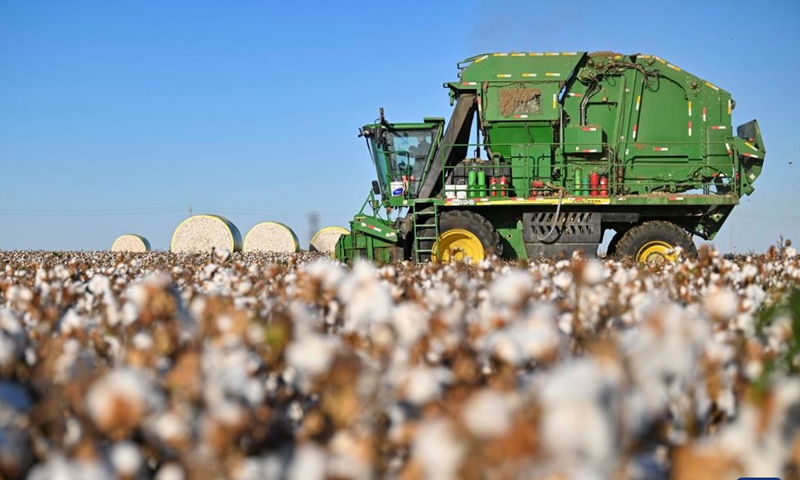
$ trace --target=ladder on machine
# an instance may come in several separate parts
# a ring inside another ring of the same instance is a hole
[[[413,255],[415,263],[421,263],[425,255],[431,258],[437,245],[437,240],[439,236],[439,231],[438,208],[436,204],[418,204],[415,202],[411,208],[411,213],[413,217],[413,232],[414,236]],[[421,244],[426,241],[431,241],[431,248],[422,249]],[[429,230],[433,227],[434,236],[430,236]],[[433,223],[426,223],[433,217]]]

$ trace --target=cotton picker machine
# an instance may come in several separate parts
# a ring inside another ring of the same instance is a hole
[[[574,52],[570,53],[499,53],[478,55],[459,62],[459,81],[446,83],[454,109],[448,124],[443,118],[425,118],[419,123],[391,123],[383,116],[361,129],[378,174],[365,205],[351,222],[350,233],[339,238],[335,256],[344,262],[360,258],[386,262],[405,259],[417,261],[463,259],[478,261],[490,255],[519,259],[568,255],[576,249],[595,256],[607,229],[614,232],[607,254],[651,263],[675,259],[679,246],[686,255],[697,254],[692,236],[713,239],[743,194],[749,195],[763,165],[766,150],[755,119],[732,130],[731,115],[735,105],[729,93],[656,56]]]

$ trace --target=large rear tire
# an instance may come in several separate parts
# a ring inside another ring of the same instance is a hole
[[[660,264],[675,261],[679,258],[674,248],[681,247],[684,255],[690,257],[697,257],[697,250],[690,234],[676,224],[666,221],[649,221],[628,230],[618,241],[615,256],[619,258],[631,258],[639,263]]]
[[[420,246],[421,250],[432,250],[432,254],[423,256],[423,259],[446,262],[451,261],[462,261],[468,259],[475,263],[493,255],[501,256],[503,249],[500,237],[492,225],[482,216],[471,211],[451,210],[442,213],[439,217],[439,235],[435,243],[429,240],[421,241]],[[420,236],[431,237],[435,236],[435,229],[423,229]]]

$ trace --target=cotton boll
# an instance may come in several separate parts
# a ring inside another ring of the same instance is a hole
[[[144,307],[147,299],[147,291],[145,287],[144,283],[140,282],[129,287],[125,292],[125,296],[129,302],[131,302],[132,306],[140,309]]]
[[[154,343],[153,338],[149,333],[142,331],[136,333],[133,337],[132,341],[133,345],[136,349],[143,350],[148,350],[154,347]]]
[[[392,325],[397,333],[399,345],[408,346],[415,344],[428,330],[430,314],[418,304],[411,302],[402,302],[393,310],[392,319]]]
[[[489,295],[495,303],[502,306],[515,307],[519,306],[527,297],[532,291],[534,286],[532,278],[527,272],[517,271],[511,271],[499,277],[490,284],[489,289]]]
[[[74,309],[70,308],[63,316],[60,322],[60,329],[62,333],[67,334],[83,330],[86,325],[86,319],[75,311]]]
[[[506,332],[495,332],[491,337],[491,352],[503,361],[512,365],[516,365],[522,363],[524,359],[522,352],[514,338]]]
[[[98,427],[105,432],[126,432],[139,425],[147,413],[161,404],[161,400],[155,386],[150,383],[142,373],[128,369],[118,369],[109,373],[93,384],[87,395],[86,400],[90,416]]]
[[[285,472],[284,460],[275,454],[261,457],[248,457],[243,460],[241,464],[235,471],[233,476],[234,480],[251,480],[282,479]]]
[[[566,290],[573,284],[573,280],[572,275],[566,272],[560,272],[554,277],[552,281],[555,286],[562,290]]]
[[[74,418],[68,418],[65,422],[65,433],[63,439],[63,444],[69,447],[74,447],[80,440],[82,436],[82,429],[80,423]]]
[[[154,480],[186,480],[186,475],[182,467],[175,463],[167,463],[160,467],[156,473]],[[267,476],[262,478],[268,478]]]
[[[548,305],[539,305],[524,321],[513,323],[499,330],[492,332],[487,339],[491,351],[501,359],[513,365],[520,365],[531,360],[542,360],[554,353],[559,343],[559,333],[555,318],[556,313],[555,309]]]
[[[0,331],[10,336],[22,339],[24,332],[23,326],[16,314],[11,310],[7,308],[0,308]]]
[[[71,338],[64,342],[61,355],[58,356],[54,366],[54,380],[58,383],[67,383],[74,375],[80,362],[81,357],[86,355],[88,352],[82,351],[80,343],[75,338]]]
[[[0,333],[0,367],[4,367],[11,366],[18,359],[21,345],[17,341],[1,332]]]
[[[116,472],[121,475],[131,477],[135,475],[141,468],[143,462],[142,455],[137,447],[132,442],[124,442],[113,445],[111,452],[111,460]]]
[[[348,332],[360,333],[367,336],[366,330],[371,323],[390,322],[393,300],[386,285],[376,277],[375,267],[366,262],[358,262],[353,268],[353,272],[342,281],[338,294],[339,299],[348,306],[344,314],[344,329]]]
[[[286,356],[287,364],[295,369],[299,373],[312,377],[328,371],[335,352],[338,346],[338,342],[333,338],[326,337],[321,335],[309,334],[291,343],[286,350]]]
[[[371,325],[369,331],[370,333],[369,338],[371,338],[372,343],[378,347],[387,348],[395,344],[395,333],[388,325],[379,323]]]
[[[122,310],[122,318],[121,318],[123,326],[129,326],[133,324],[138,320],[139,316],[139,308],[132,302],[128,302],[123,305]]]
[[[329,477],[353,480],[369,480],[375,478],[374,474],[369,463],[370,445],[362,438],[358,438],[349,431],[339,431],[331,440],[328,446],[330,454],[328,458],[328,473]]]
[[[321,280],[323,288],[331,290],[337,287],[340,283],[345,275],[344,271],[340,264],[324,259],[320,259],[311,263],[304,268],[305,272],[312,276]]]
[[[441,383],[449,378],[448,372],[444,369],[439,368],[437,369],[419,366],[410,370],[407,375],[405,381],[406,399],[411,402],[417,404],[424,404],[434,399],[441,393],[442,387]]]
[[[611,461],[616,454],[616,411],[619,407],[619,398],[612,394],[619,388],[617,374],[606,370],[593,359],[581,359],[557,367],[550,372],[541,390],[540,396],[543,407],[541,430],[545,446],[556,458],[569,462],[588,462],[601,469],[611,468]]]
[[[704,306],[713,319],[720,321],[732,318],[738,312],[738,296],[733,292],[726,288],[712,290],[708,293],[704,302]]]
[[[480,438],[490,438],[504,435],[510,430],[512,421],[511,410],[504,396],[491,390],[483,390],[471,396],[464,406],[462,413],[462,417],[469,430],[476,436]]]
[[[90,292],[97,296],[102,296],[110,290],[110,282],[109,278],[101,274],[97,274],[92,276],[87,285]]]
[[[292,463],[289,470],[289,480],[324,480],[326,476],[326,469],[327,457],[325,451],[320,447],[314,444],[304,444],[296,450]]]
[[[27,480],[111,480],[116,477],[104,466],[98,462],[90,461],[69,461],[65,459],[58,453],[48,458],[45,463],[38,465],[28,474]]]
[[[573,331],[573,322],[574,318],[572,313],[566,312],[560,315],[557,322],[557,325],[560,332],[567,335],[571,335]]]
[[[592,286],[598,285],[605,280],[605,268],[599,261],[593,260],[588,260],[585,265],[582,272],[582,282],[587,285]]]
[[[151,424],[152,429],[160,438],[169,443],[177,443],[187,439],[191,432],[187,423],[187,419],[182,417],[179,413],[171,411],[154,418]]]
[[[448,420],[439,419],[421,424],[414,438],[412,449],[412,459],[418,461],[421,465],[425,480],[449,480],[457,478],[457,473],[466,452],[465,446],[461,443],[456,435],[454,427]]]
[[[226,248],[215,249],[215,254],[218,261],[223,263],[229,260],[231,256],[231,252],[230,249]]]

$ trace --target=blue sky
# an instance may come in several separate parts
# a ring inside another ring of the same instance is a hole
[[[381,106],[391,121],[416,121],[425,116],[448,116],[451,110],[443,82],[456,80],[456,62],[483,52],[607,50],[655,54],[731,92],[735,98],[734,125],[758,118],[769,153],[754,195],[744,198],[714,242],[722,251],[763,251],[782,235],[800,242],[800,159],[796,153],[799,63],[792,60],[800,46],[800,1],[643,2],[547,2],[490,0],[378,2],[42,1],[0,0],[0,249],[107,250],[118,235],[131,232],[146,236],[156,249],[168,249],[172,233],[189,212],[222,214],[235,223],[243,234],[262,221],[280,221],[292,227],[305,245],[309,241],[308,214],[318,212],[321,225],[346,225],[365,198],[375,174],[362,139],[357,138],[357,127],[373,120]]]

